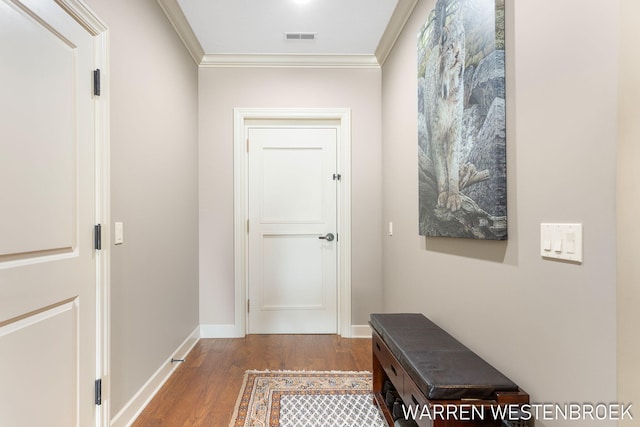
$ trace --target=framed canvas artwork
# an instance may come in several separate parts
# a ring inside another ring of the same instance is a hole
[[[507,211],[504,24],[504,0],[438,0],[418,35],[418,124],[419,192],[419,231],[421,235],[497,240],[505,240],[507,236]]]

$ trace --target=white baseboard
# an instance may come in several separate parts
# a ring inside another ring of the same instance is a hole
[[[237,330],[236,324],[204,324],[200,326],[200,338],[233,338],[244,337],[244,334]],[[369,325],[352,325],[349,338],[372,338],[371,330]]]
[[[200,338],[239,338],[244,337],[244,334],[237,330],[236,325],[232,324],[204,324],[200,326]]]
[[[372,334],[371,329],[369,325],[352,325],[351,330],[351,338],[371,338]]]
[[[172,363],[170,358],[162,365],[140,389],[126,405],[112,419],[110,423],[111,427],[127,427],[131,425],[179,365],[178,363]],[[172,356],[172,358],[183,359],[195,345],[200,338],[200,327],[197,327],[176,350]]]

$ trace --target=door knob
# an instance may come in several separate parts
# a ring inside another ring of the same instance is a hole
[[[333,241],[335,237],[334,234],[330,233],[329,233],[324,236],[320,236],[317,238],[322,239],[329,241]]]

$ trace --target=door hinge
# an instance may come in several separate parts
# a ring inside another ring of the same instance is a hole
[[[101,250],[101,224],[98,224],[94,226],[94,246],[95,250]]]
[[[334,173],[333,176],[333,180],[336,181],[334,180],[340,181],[341,179],[341,174]]]
[[[101,405],[102,403],[102,383],[101,379],[97,379],[95,382],[95,405]]]
[[[247,313],[251,312],[250,311],[250,301],[248,298],[247,303]]]
[[[246,151],[248,154],[249,150],[249,140],[247,137],[246,144]]]
[[[93,92],[95,96],[100,96],[101,89],[100,86],[100,78],[101,76],[100,69],[97,69],[93,71]]]
[[[249,233],[250,227],[250,221],[251,220],[247,219],[246,230],[247,228],[247,233]]]

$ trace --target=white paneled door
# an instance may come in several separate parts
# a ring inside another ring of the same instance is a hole
[[[337,260],[338,244],[336,198],[338,179],[336,172],[337,128],[282,127],[248,128],[249,161],[249,250],[248,262],[249,282],[249,333],[337,333]]]
[[[0,0],[0,425],[15,427],[47,426],[51,427],[96,426],[96,410],[94,395],[97,338],[96,323],[96,258],[93,235],[96,216],[95,101],[92,82],[95,54],[93,37],[53,0]]]

